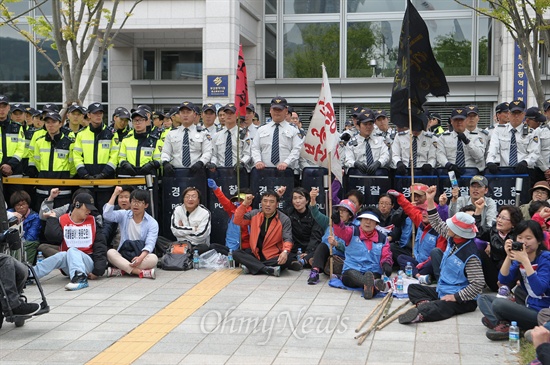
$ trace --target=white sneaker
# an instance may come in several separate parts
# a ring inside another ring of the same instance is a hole
[[[418,277],[419,284],[430,285],[431,283],[430,275],[422,275]]]
[[[155,279],[156,277],[155,269],[144,269],[140,271],[139,277],[142,278],[146,278]]]

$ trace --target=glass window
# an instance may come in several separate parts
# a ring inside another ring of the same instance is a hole
[[[361,0],[348,0],[347,5],[347,11],[351,13],[362,12],[404,12],[407,4],[406,0],[371,0],[367,1]],[[444,0],[412,0],[412,3],[418,11],[431,11],[454,10],[465,10],[468,9],[454,1]],[[472,0],[462,0],[463,3],[472,6]]]
[[[266,0],[265,3],[265,14],[276,14],[277,10],[277,0]]]
[[[0,80],[21,81],[23,80],[27,81],[30,79],[29,74],[29,60],[30,56],[29,47],[29,43],[17,32],[6,26],[0,29],[0,49],[5,51],[0,52]],[[4,50],[9,50],[8,53]]]
[[[102,75],[102,79],[103,81],[108,80],[108,75],[109,77],[108,71],[109,63],[108,56],[108,52],[107,49],[104,53],[101,66]]]
[[[393,77],[396,63],[399,44],[399,38],[401,30],[401,21],[383,21],[379,22],[364,22],[348,23],[347,36],[347,77],[370,77],[376,74],[376,76]]]
[[[30,87],[29,83],[0,83],[0,95],[7,95],[12,103],[17,102],[21,102],[28,103],[30,99]]]
[[[46,57],[40,52],[36,51],[36,76],[37,80],[46,81],[62,81],[61,77],[54,67]],[[56,65],[59,61],[59,55],[57,51],[51,48],[51,45],[55,42],[49,41],[44,41],[40,44],[44,52]]]
[[[55,103],[60,104],[63,99],[62,92],[62,83],[36,83],[37,93],[37,102],[42,103],[48,103],[52,102]]]
[[[340,0],[285,0],[285,4],[284,9],[285,14],[306,14],[329,13],[340,13]]]
[[[102,82],[102,103],[107,104],[109,101],[109,86],[108,82]],[[108,108],[107,108],[103,110],[108,110]]]
[[[463,75],[471,75],[472,29],[472,20],[470,19],[436,20],[430,20],[426,21],[430,34],[430,40],[435,57],[442,68],[446,76]]]
[[[266,24],[265,27],[265,78],[276,78],[277,76],[276,69],[277,71],[277,51],[276,34],[277,24]]]
[[[314,23],[300,24],[288,23],[284,25],[284,78],[318,78],[322,77],[321,63],[324,63],[329,77],[339,77],[339,60],[340,56],[339,41],[339,36],[340,32],[338,23]]]
[[[482,17],[479,20],[479,27],[477,39],[478,39],[478,75],[488,75],[492,74],[491,66],[492,42],[492,22],[490,18]]]
[[[161,51],[161,79],[166,80],[199,79],[202,77],[202,51]]]
[[[40,8],[35,10],[35,13],[37,16],[41,15],[48,16],[52,16],[52,3],[51,1],[47,1],[47,2],[39,7]]]
[[[143,71],[142,78],[145,79],[154,79],[155,77],[155,51],[143,51]]]
[[[23,1],[15,2],[10,2],[2,1],[3,5],[7,7],[9,11],[9,12],[13,13],[13,17],[20,15],[24,12],[29,10],[30,8],[29,4],[29,0],[21,0]]]
[[[469,9],[454,1],[444,0],[411,0],[412,3],[418,11],[430,11],[453,10],[467,10]],[[469,6],[473,6],[472,0],[461,0],[461,2]],[[406,3],[405,1],[404,7],[406,7]]]

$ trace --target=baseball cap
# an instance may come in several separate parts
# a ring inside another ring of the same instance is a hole
[[[374,122],[374,113],[371,109],[365,108],[366,109],[362,109],[360,113],[357,116],[357,122],[360,123]]]
[[[139,108],[135,110],[132,112],[131,117],[133,119],[137,116],[139,116],[143,118],[147,119],[147,112],[143,109],[139,109]]]
[[[255,112],[255,108],[254,104],[250,103],[251,104],[248,104],[246,108],[248,110],[252,110],[250,111]]]
[[[153,110],[152,109],[149,105],[144,105],[144,104],[142,105],[138,105],[137,109],[142,109],[146,111],[148,113],[152,114]]]
[[[431,113],[429,117],[431,119],[437,119],[439,123],[440,121],[441,123],[442,119],[440,115],[441,114],[435,113]]]
[[[504,102],[499,104],[495,107],[495,113],[508,112],[509,110],[509,104],[508,102]]]
[[[115,116],[119,117],[123,119],[130,119],[131,117],[131,115],[127,109],[123,107],[117,107],[114,112],[113,114],[113,118]]]
[[[100,111],[103,112],[103,107],[101,103],[93,103],[88,106],[88,113],[95,113]]]
[[[74,112],[72,111],[78,110],[83,114],[87,113],[86,112],[86,108],[83,108],[85,107],[79,105],[75,102],[70,105],[67,111],[69,113]]]
[[[466,119],[467,115],[466,110],[465,108],[456,108],[452,110],[450,118],[451,120],[454,119]]]
[[[50,103],[44,105],[42,111],[43,113],[46,112],[52,111],[59,112],[59,109],[56,104]]]
[[[4,95],[0,95],[0,104],[9,104],[9,102],[10,102],[8,97]]]
[[[187,109],[194,111],[195,109],[195,104],[189,101],[185,101],[181,103],[179,107],[179,110],[184,109],[184,108]]]
[[[216,113],[216,107],[215,105],[211,103],[207,103],[202,106],[202,112],[204,112],[208,110],[210,110]]]
[[[169,110],[168,114],[170,117],[173,116],[179,112],[179,108],[177,107],[173,107]]]
[[[474,184],[475,183],[477,183],[483,187],[488,187],[488,179],[481,175],[474,175],[470,181],[470,186]]]
[[[475,113],[473,114],[479,115],[479,110],[477,106],[475,105],[469,105],[465,107],[467,115],[471,113]]]
[[[288,107],[287,101],[285,98],[278,96],[277,96],[271,100],[271,107],[277,109],[284,109]]]
[[[382,110],[376,110],[374,113],[374,118],[375,120],[382,116],[385,117],[387,117],[387,115],[386,111]]]
[[[224,111],[229,110],[231,110],[234,114],[236,111],[236,107],[234,103],[230,103],[226,104],[223,108]]]
[[[44,121],[45,120],[48,118],[50,118],[57,121],[61,122],[62,120],[62,119],[59,113],[54,111],[49,111],[48,113],[47,111],[43,117]]]
[[[509,104],[509,108],[510,112],[519,111],[524,112],[526,108],[526,106],[524,102],[520,100],[515,100],[510,103]]]
[[[11,110],[12,112],[17,111],[25,112],[25,106],[22,104],[16,103],[18,104],[14,104],[11,106]]]
[[[351,111],[351,116],[353,117],[357,117],[359,113],[360,113],[363,108],[360,106],[354,106]]]
[[[98,211],[94,204],[94,200],[92,196],[89,194],[85,193],[81,193],[76,196],[74,200],[74,204],[75,208],[79,208],[83,203],[91,212],[98,212]]]
[[[550,109],[550,99],[547,99],[547,100],[543,102],[543,110],[546,111],[549,107]]]
[[[532,107],[527,109],[525,118],[528,119],[532,119],[539,123],[542,123],[546,121],[546,118],[542,113],[538,107]]]

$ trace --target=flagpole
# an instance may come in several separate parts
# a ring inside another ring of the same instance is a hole
[[[236,168],[237,180],[237,202],[239,202],[240,198],[240,144],[240,135],[239,116],[237,116],[237,132],[236,136],[237,152],[236,164],[237,170]],[[242,228],[239,224],[239,248],[242,249],[242,241],[241,232]],[[237,113],[239,114],[238,110]]]
[[[329,218],[329,236],[333,235],[332,209],[332,189],[331,178],[332,174],[331,159],[329,155],[328,162],[328,197],[329,197],[328,201],[329,203],[327,209],[327,214]],[[330,278],[332,278],[333,272],[333,246],[329,243],[329,258]],[[325,151],[327,151],[326,144],[326,140],[322,143],[324,143]]]
[[[410,158],[409,163],[411,175],[411,201],[414,202],[414,195],[415,193],[413,188],[414,184],[414,166],[413,161],[414,161],[412,145],[412,138],[413,140],[412,131],[412,114],[411,99],[409,95],[408,102],[408,106],[409,128],[409,137],[410,141],[409,146]],[[415,227],[413,222],[412,226],[411,245],[412,256],[414,259],[414,254],[415,232]]]

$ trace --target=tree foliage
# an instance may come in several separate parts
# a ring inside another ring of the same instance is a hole
[[[538,104],[542,105],[545,97],[541,79],[541,70],[539,56],[539,46],[543,45],[549,55],[550,53],[550,23],[544,18],[544,14],[550,9],[550,0],[484,0],[483,4],[488,6],[484,7],[475,8],[458,0],[454,1],[481,14],[497,20],[503,24],[513,38],[517,43],[522,57],[524,69],[530,85]]]
[[[63,82],[66,103],[84,100],[89,91],[98,68],[102,61],[104,53],[112,46],[115,39],[136,7],[142,0],[133,0],[130,12],[118,15],[118,8],[122,0],[114,0],[107,3],[103,0],[46,0],[42,1],[34,0],[31,9],[21,14],[15,14],[9,11],[9,4],[22,1],[20,0],[0,0],[0,26],[10,26],[24,36],[52,65],[62,78]],[[35,18],[27,16],[26,19],[32,30],[30,32],[23,29],[19,25],[20,18],[34,9],[38,9],[43,15]],[[47,53],[43,44],[47,44],[59,54],[59,61],[55,62]],[[92,66],[86,79],[82,78],[84,67],[90,61]],[[45,17],[43,11],[45,6],[52,6],[51,16]]]

